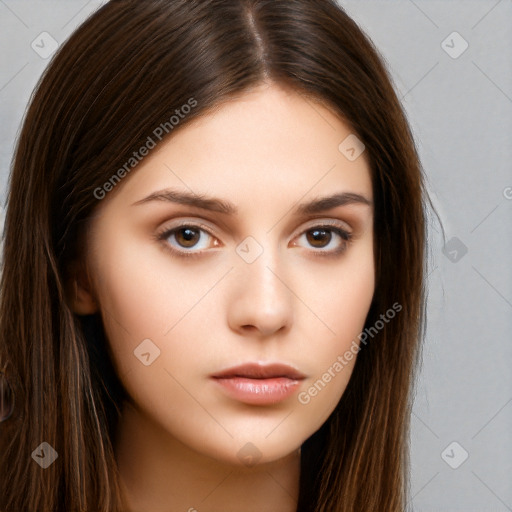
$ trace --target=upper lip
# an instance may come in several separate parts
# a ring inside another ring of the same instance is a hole
[[[305,378],[305,375],[289,365],[281,363],[264,364],[260,363],[248,363],[229,368],[218,373],[212,375],[213,378],[226,378],[241,377],[257,379],[276,378],[281,377],[296,380],[301,380]]]

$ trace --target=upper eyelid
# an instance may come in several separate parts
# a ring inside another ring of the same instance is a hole
[[[318,226],[327,225],[337,227],[346,231],[353,232],[355,227],[348,222],[340,219],[328,218],[319,216],[311,219],[308,221],[300,223],[305,225],[298,234],[300,234],[307,230]],[[181,227],[194,226],[205,230],[212,236],[217,236],[211,231],[216,232],[215,228],[205,224],[203,220],[190,218],[192,219],[179,220],[179,223],[171,227],[162,227],[158,232],[172,231]]]

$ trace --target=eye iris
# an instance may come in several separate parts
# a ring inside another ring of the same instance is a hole
[[[332,237],[331,231],[324,229],[315,229],[307,232],[308,243],[315,247],[322,247],[329,244]]]
[[[197,244],[200,237],[200,231],[189,227],[185,227],[177,230],[174,235],[176,240],[181,246],[189,248]],[[309,230],[306,235],[309,243],[315,247],[324,247],[328,245],[332,238],[332,233],[330,229],[317,229]]]
[[[192,247],[198,242],[199,236],[199,231],[189,228],[182,228],[177,231],[175,236],[178,243],[185,247]]]

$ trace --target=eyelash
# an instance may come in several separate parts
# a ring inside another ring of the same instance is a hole
[[[183,228],[191,228],[194,230],[207,232],[209,236],[216,238],[211,232],[209,227],[203,224],[197,224],[185,222],[171,229],[164,229],[158,232],[154,235],[154,239],[159,242],[164,242],[164,248],[173,254],[179,257],[190,258],[200,257],[204,251],[193,251],[179,250],[174,248],[167,242],[167,238],[173,235]],[[316,255],[322,257],[335,257],[342,254],[347,250],[349,245],[353,240],[353,234],[343,229],[336,224],[325,222],[321,224],[313,226],[301,232],[299,237],[309,232],[317,230],[324,230],[334,232],[342,239],[343,243],[339,249],[327,251],[321,250],[312,250]]]

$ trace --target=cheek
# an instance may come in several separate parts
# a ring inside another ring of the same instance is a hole
[[[375,271],[372,240],[369,239],[350,250],[340,259],[333,262],[310,264],[302,273],[305,277],[296,280],[299,285],[298,295],[311,311],[304,314],[314,326],[321,346],[327,350],[331,349],[336,350],[342,349],[345,343],[355,337],[362,329],[372,301],[375,289]]]
[[[319,272],[314,282],[310,279],[308,288],[304,287],[303,296],[308,298],[313,315],[308,313],[309,325],[303,323],[303,329],[309,333],[306,337],[308,343],[301,348],[301,353],[310,355],[305,359],[309,365],[309,378],[298,398],[299,403],[307,410],[311,418],[317,418],[317,427],[321,426],[338,403],[350,379],[360,347],[359,335],[362,331],[373,298],[375,286],[374,265],[370,243],[365,250],[355,252],[340,265],[331,267],[327,273]]]
[[[194,319],[195,331],[201,330],[205,319],[205,308],[213,306],[211,301],[201,301],[218,280],[219,268],[214,271],[201,270],[196,266],[176,265],[164,251],[156,250],[153,244],[133,244],[121,239],[109,238],[109,243],[103,245],[102,252],[105,256],[102,260],[96,262],[95,271],[97,277],[95,285],[99,298],[106,334],[112,348],[113,355],[121,374],[141,365],[134,356],[134,352],[143,340],[150,339],[161,353],[167,352],[167,347],[174,344],[179,358],[182,354],[184,343],[176,343],[176,333],[191,328],[189,320]],[[198,311],[202,312],[202,322],[198,322]]]
[[[223,317],[213,288],[224,271],[220,268],[202,270],[194,266],[172,264],[168,255],[164,252],[149,251],[142,247],[138,250],[119,243],[112,243],[110,249],[104,249],[108,257],[97,266],[98,276],[97,288],[99,292],[103,321],[113,360],[120,380],[134,403],[150,417],[158,418],[158,422],[170,431],[181,432],[180,437],[193,444],[208,437],[208,432],[217,427],[216,423],[208,423],[209,418],[205,411],[193,397],[201,395],[204,376],[209,368],[207,362],[211,360],[201,348],[212,332],[220,331],[213,324],[219,324]],[[220,428],[216,434],[222,436],[226,433]],[[186,424],[184,432],[180,424]]]

